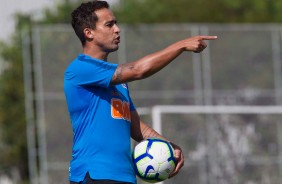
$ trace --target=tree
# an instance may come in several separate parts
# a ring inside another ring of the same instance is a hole
[[[18,36],[14,36],[10,45],[1,42],[0,51],[1,56],[6,64],[6,68],[0,76],[0,121],[1,152],[0,157],[0,163],[1,161],[0,169],[9,174],[9,170],[18,170],[23,180],[26,180],[28,175],[27,164],[27,157],[26,134],[25,127],[26,127],[24,110],[24,98],[22,64],[22,57],[21,59],[22,51],[20,42],[20,38]],[[23,16],[21,20],[25,20]]]
[[[26,127],[25,112],[24,92],[23,69],[22,47],[20,34],[14,34],[11,39],[10,43],[0,42],[0,56],[4,62],[5,67],[0,75],[0,129],[0,146],[1,150],[0,159],[0,171],[8,175],[15,171],[19,174],[20,180],[24,183],[28,182],[28,171]],[[23,30],[30,31],[33,24],[46,23],[55,23],[68,21],[71,19],[66,16],[68,14],[75,4],[70,2],[69,0],[65,0],[62,4],[57,5],[56,9],[58,13],[54,13],[49,9],[44,9],[44,17],[42,20],[34,21],[31,20],[31,15],[18,14],[15,16],[16,24],[16,30]]]
[[[184,22],[188,23],[193,22],[200,23],[198,22],[209,23],[241,23],[250,22],[254,23],[263,22],[282,22],[282,17],[281,13],[282,7],[282,2],[278,0],[261,1],[253,0],[246,1],[244,0],[219,0],[215,1],[197,0],[173,0],[175,1],[167,0],[158,1],[146,0],[138,0],[134,1],[130,0],[124,0],[121,8],[116,9],[117,16],[120,22],[127,23],[139,23],[137,22],[149,23],[172,22],[170,23],[180,22]]]

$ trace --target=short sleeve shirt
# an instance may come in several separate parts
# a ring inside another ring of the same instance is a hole
[[[78,182],[83,180],[88,171],[92,179],[106,179],[129,182],[136,183],[136,179],[132,165],[130,141],[130,123],[131,125],[130,111],[136,110],[129,95],[128,84],[110,85],[110,82],[118,64],[107,63],[108,62],[92,58],[81,53],[66,69],[64,77],[64,88],[68,109],[70,116],[74,135],[73,139],[72,158],[70,163],[69,176],[70,181]]]

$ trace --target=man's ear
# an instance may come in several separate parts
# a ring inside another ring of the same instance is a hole
[[[94,38],[94,34],[92,29],[88,28],[85,28],[83,31],[86,39],[88,40],[92,40]]]

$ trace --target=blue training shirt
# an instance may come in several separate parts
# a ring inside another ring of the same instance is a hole
[[[83,180],[88,171],[92,179],[105,179],[128,182],[136,183],[136,179],[132,163],[131,155],[130,132],[130,111],[134,111],[135,109],[130,97],[127,84],[123,84],[111,86],[110,82],[118,64],[112,64],[101,60],[95,59],[81,53],[66,69],[64,79],[64,89],[68,108],[72,124],[74,137],[73,138],[72,159],[70,163],[69,174],[69,181],[79,182]]]

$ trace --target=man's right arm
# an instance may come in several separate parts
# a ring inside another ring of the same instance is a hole
[[[143,79],[148,77],[154,74],[159,71],[166,66],[171,62],[184,51],[191,51],[197,53],[202,52],[207,46],[204,40],[213,40],[217,38],[216,36],[195,36],[175,43],[162,50],[146,56],[136,61],[124,64],[119,65],[116,70],[112,78],[111,83],[112,85]]]

